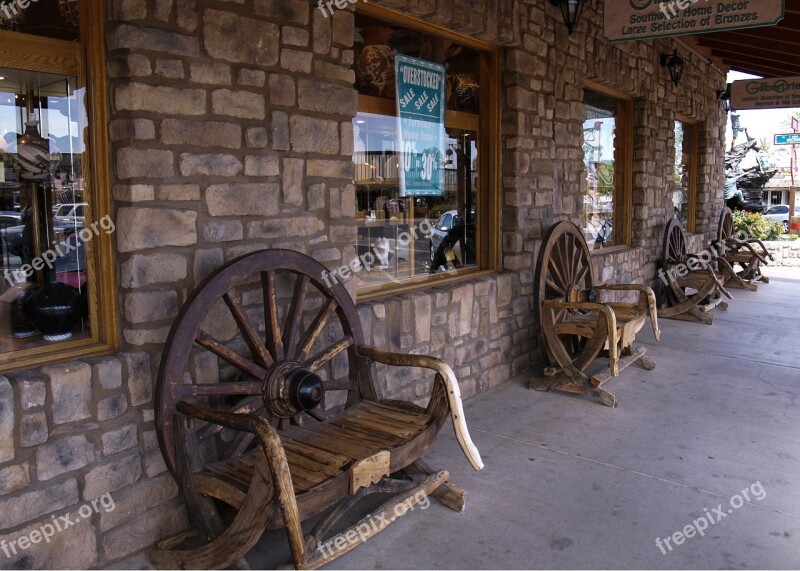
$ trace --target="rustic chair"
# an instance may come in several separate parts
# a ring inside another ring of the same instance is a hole
[[[724,285],[731,280],[744,284],[726,260],[718,255],[718,251],[713,245],[706,250],[705,255],[688,253],[681,225],[676,219],[671,219],[666,227],[658,276],[664,283],[664,303],[658,311],[659,317],[671,319],[702,322],[709,325],[713,324],[713,317],[709,312],[717,307],[725,312],[729,305],[722,298],[723,294],[730,300],[733,298]]]
[[[590,394],[607,406],[616,407],[616,397],[601,386],[635,362],[647,370],[655,369],[655,361],[645,356],[646,348],[633,346],[635,336],[643,326],[649,313],[656,340],[660,337],[657,320],[655,295],[651,288],[637,284],[595,284],[588,245],[580,229],[572,222],[560,222],[550,228],[540,249],[536,268],[535,287],[536,317],[541,329],[539,342],[550,365],[544,368],[544,376],[533,378],[528,386],[536,390],[557,390]],[[603,301],[600,294],[604,291],[621,292],[638,292],[637,303]],[[601,354],[608,357],[608,366],[590,377],[585,371]]]
[[[757,292],[757,286],[756,282],[769,283],[769,278],[761,273],[761,264],[767,265],[767,258],[774,261],[774,257],[770,254],[762,241],[757,239],[740,239],[734,234],[732,211],[725,206],[719,218],[716,246],[718,251],[722,252],[722,256],[735,271],[746,289]],[[725,285],[742,287],[739,280],[730,278]]]
[[[467,430],[457,381],[449,365],[431,356],[388,353],[364,344],[359,314],[345,286],[330,277],[324,266],[302,253],[285,250],[265,250],[235,259],[204,281],[181,310],[166,343],[157,383],[156,418],[158,439],[165,462],[177,482],[194,529],[159,542],[151,554],[154,564],[167,568],[205,568],[248,567],[244,557],[266,529],[286,528],[295,568],[318,568],[353,548],[390,524],[406,508],[430,495],[456,511],[464,509],[466,492],[448,482],[448,471],[433,471],[420,458],[433,442],[449,414],[461,448],[476,471],[484,466]],[[373,378],[373,363],[424,368],[435,372],[431,396],[426,409],[409,402],[380,399]],[[372,493],[393,493],[394,497],[351,528],[326,539],[333,525],[361,498]],[[312,530],[304,532],[301,523],[320,514]]]

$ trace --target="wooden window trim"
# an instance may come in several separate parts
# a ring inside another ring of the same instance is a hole
[[[633,165],[634,155],[633,143],[634,133],[634,120],[633,97],[601,84],[585,80],[583,88],[613,97],[617,101],[615,119],[615,179],[617,183],[615,187],[614,204],[614,226],[616,236],[613,245],[599,249],[607,252],[610,248],[618,246],[630,247],[632,243],[632,224],[633,220],[632,211]]]
[[[476,234],[478,259],[477,267],[459,271],[457,275],[437,274],[410,279],[399,285],[382,284],[357,292],[357,301],[362,302],[422,289],[466,280],[500,272],[500,152],[501,50],[494,45],[373,3],[357,3],[355,12],[424,34],[451,40],[480,53],[479,68],[481,80],[480,115],[446,110],[446,127],[474,130],[480,134],[483,148],[479,154],[479,167],[486,176],[478,195]],[[394,100],[358,95],[358,111],[396,115]]]
[[[14,32],[0,31],[0,66],[76,76],[79,85],[87,87],[88,141],[85,157],[88,165],[86,185],[91,202],[87,225],[107,215],[113,218],[110,180],[108,120],[104,26],[105,18],[105,3],[81,0],[80,11],[87,23],[81,27],[81,42],[73,42]],[[87,280],[90,289],[89,302],[90,306],[91,332],[90,337],[45,345],[29,349],[0,353],[0,371],[8,372],[76,359],[109,354],[119,349],[119,324],[114,256],[114,235],[101,232],[87,242]]]
[[[691,174],[689,181],[689,191],[687,199],[688,203],[687,216],[687,232],[692,233],[696,233],[697,199],[699,168],[700,134],[700,122],[678,114],[675,118],[675,120],[691,126],[690,148],[689,167]]]

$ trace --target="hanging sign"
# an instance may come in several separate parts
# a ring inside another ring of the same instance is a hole
[[[400,177],[400,196],[444,196],[443,152],[445,129],[445,117],[446,73],[443,65],[403,55],[398,53],[395,57],[396,91],[398,118],[398,149],[401,160]]]
[[[778,78],[738,80],[732,83],[731,90],[731,108],[736,110],[759,109],[786,108],[800,107],[800,76]]]
[[[696,34],[774,25],[784,18],[784,0],[604,0],[604,27],[606,39],[612,42],[647,39]]]

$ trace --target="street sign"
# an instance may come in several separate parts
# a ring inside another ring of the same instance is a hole
[[[791,133],[787,134],[774,134],[774,145],[789,145],[800,144],[800,133]]]

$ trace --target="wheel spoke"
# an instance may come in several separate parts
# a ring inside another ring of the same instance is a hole
[[[263,367],[269,367],[273,362],[271,357],[256,328],[251,321],[242,307],[241,298],[239,294],[235,289],[231,289],[224,295],[224,299],[238,325],[250,350],[253,357],[256,358]]]
[[[303,274],[298,276],[295,285],[294,293],[289,313],[286,320],[286,325],[283,340],[286,355],[291,357],[295,355],[302,319],[308,284],[310,279],[308,275]]]
[[[247,449],[253,441],[255,437],[254,433],[244,432],[240,432],[235,438],[224,454],[225,458],[236,458],[242,455]]]
[[[284,352],[279,322],[274,271],[262,272],[262,286],[264,297],[265,324],[267,347],[271,354],[275,362],[280,361],[284,359]]]
[[[355,382],[349,379],[345,379],[343,380],[337,380],[325,381],[323,384],[325,391],[346,390],[352,390],[355,386]]]
[[[306,413],[313,418],[318,421],[323,422],[327,420],[327,416],[320,412],[316,410],[310,410],[306,411]]]
[[[561,271],[556,258],[554,251],[548,262],[548,266],[552,277],[560,283],[563,289],[567,289],[566,288],[568,284],[564,278]]]
[[[581,284],[585,278],[589,270],[589,266],[587,265],[583,265],[577,272],[577,273],[574,284]]]
[[[229,383],[201,384],[181,385],[181,397],[213,396],[260,395],[262,388],[262,382],[231,382]]]
[[[298,361],[303,361],[307,353],[313,345],[319,335],[322,331],[328,320],[337,306],[337,301],[333,298],[329,298],[316,317],[310,328],[306,333],[295,356]]]
[[[266,377],[266,370],[256,364],[245,359],[227,347],[223,345],[204,331],[200,330],[195,337],[195,342],[207,349],[222,359],[234,366],[241,371],[260,381]]]
[[[305,365],[309,370],[314,371],[322,367],[342,351],[353,345],[353,341],[352,337],[348,336],[320,352],[308,360]]]
[[[226,412],[240,414],[249,414],[260,410],[264,408],[263,400],[260,397],[256,398],[246,398]],[[212,437],[222,431],[224,427],[217,424],[210,423],[205,425],[197,431],[197,436],[200,442]]]
[[[562,296],[566,294],[564,288],[560,287],[554,282],[551,279],[547,278],[545,280],[545,285],[553,291]]]

